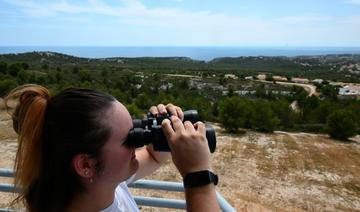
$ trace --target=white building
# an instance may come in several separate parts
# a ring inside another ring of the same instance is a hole
[[[305,78],[297,78],[293,77],[295,78],[291,78],[291,81],[297,83],[305,83],[303,84],[309,83],[309,80]]]
[[[273,78],[272,76],[273,80],[278,81],[288,81],[286,77],[280,76],[273,76]]]
[[[235,80],[239,78],[235,75],[233,74],[225,74],[225,76],[224,77],[228,79],[235,79]]]
[[[360,86],[352,85],[347,85],[339,89],[339,95],[348,96],[360,96]]]
[[[266,74],[259,74],[258,76],[257,74],[257,78],[260,80],[265,80],[266,78]]]
[[[322,79],[315,79],[311,82],[320,84],[324,82],[324,80]]]

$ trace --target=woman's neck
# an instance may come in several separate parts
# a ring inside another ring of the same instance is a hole
[[[94,184],[90,184],[86,185],[86,187],[85,191],[76,195],[75,196],[71,202],[71,203],[68,209],[69,212],[73,212],[86,211],[99,211],[104,209],[108,207],[113,203],[114,199],[115,192],[115,188],[107,188],[106,186],[93,183]]]

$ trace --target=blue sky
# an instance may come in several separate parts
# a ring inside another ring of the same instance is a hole
[[[50,1],[38,0],[0,0],[0,46],[26,45],[57,46],[287,46],[337,46],[360,47],[360,0],[216,0],[63,0],[54,0]]]

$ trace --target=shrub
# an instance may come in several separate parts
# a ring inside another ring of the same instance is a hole
[[[230,132],[236,132],[240,127],[244,127],[247,125],[249,114],[251,114],[252,107],[251,106],[251,102],[248,100],[240,98],[241,97],[233,96],[235,97],[230,97],[226,98],[223,102],[221,102],[219,107],[220,109],[220,115],[219,113],[221,123],[226,130]]]
[[[342,110],[338,110],[331,113],[327,119],[326,128],[326,130],[332,138],[343,140],[347,140],[348,138],[353,136],[356,135],[357,131],[357,125],[356,120],[354,120],[355,115],[354,115],[352,111],[344,109]]]
[[[277,128],[280,123],[280,122],[279,118],[275,116],[274,112],[272,110],[269,102],[262,100],[257,100],[254,105],[254,109],[250,117],[250,123],[252,128],[259,131],[266,132],[271,132]]]

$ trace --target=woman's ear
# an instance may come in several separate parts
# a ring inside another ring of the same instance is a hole
[[[74,156],[72,163],[73,168],[78,175],[89,180],[91,183],[95,173],[96,167],[96,161],[93,157],[92,159],[88,154],[81,153]]]

